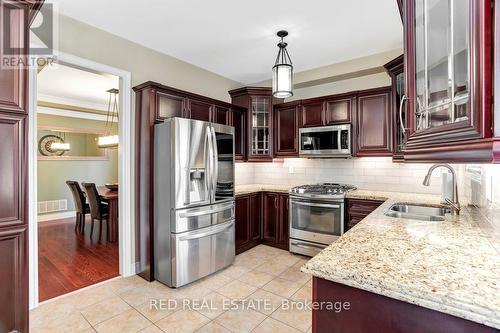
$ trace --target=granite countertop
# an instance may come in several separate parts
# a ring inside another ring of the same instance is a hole
[[[235,195],[237,196],[264,191],[277,192],[288,193],[288,192],[292,186],[293,185],[277,185],[255,184],[250,184],[248,185],[236,185],[235,190]]]
[[[399,202],[433,204],[439,204],[440,196],[434,195],[356,190],[348,194],[348,198],[387,200],[358,224],[304,265],[302,271],[317,277],[368,291],[494,327],[500,329],[500,254],[494,246],[493,236],[480,226],[481,222],[469,207],[464,207],[459,217],[447,216],[445,222],[430,222],[388,217],[383,214],[392,203]]]

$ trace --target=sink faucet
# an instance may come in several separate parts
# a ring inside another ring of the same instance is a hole
[[[429,168],[428,172],[424,179],[423,184],[425,186],[429,186],[432,173],[436,168],[441,167],[447,168],[452,173],[453,183],[453,197],[451,201],[448,197],[444,200],[450,206],[452,215],[459,215],[461,207],[459,201],[458,196],[457,179],[456,174],[454,170],[450,165],[446,164],[435,164]]]

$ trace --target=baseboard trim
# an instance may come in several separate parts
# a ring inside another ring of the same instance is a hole
[[[68,218],[75,217],[76,213],[76,211],[67,211],[63,212],[55,213],[39,215],[37,217],[37,223],[44,222],[55,220],[64,219]]]

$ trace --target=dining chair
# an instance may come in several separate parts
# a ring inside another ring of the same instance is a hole
[[[103,220],[106,220],[106,227],[107,235],[109,235],[109,230],[108,205],[102,202],[100,196],[94,183],[89,183],[83,182],[82,185],[87,193],[87,197],[89,201],[91,218],[91,232],[90,237],[92,238],[93,235],[94,223],[95,220],[99,220],[99,241],[101,240],[102,232],[102,224]]]
[[[85,227],[85,222],[86,214],[90,213],[90,208],[86,201],[85,195],[80,186],[78,182],[69,180],[66,183],[70,189],[72,194],[76,212],[75,231],[80,230],[83,234]]]

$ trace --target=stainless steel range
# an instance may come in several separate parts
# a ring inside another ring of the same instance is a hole
[[[334,183],[323,183],[312,185],[303,185],[292,188],[289,192],[290,198],[290,252],[311,256],[315,255],[342,235],[344,231],[344,208],[345,194],[349,191],[355,190],[356,186]]]

